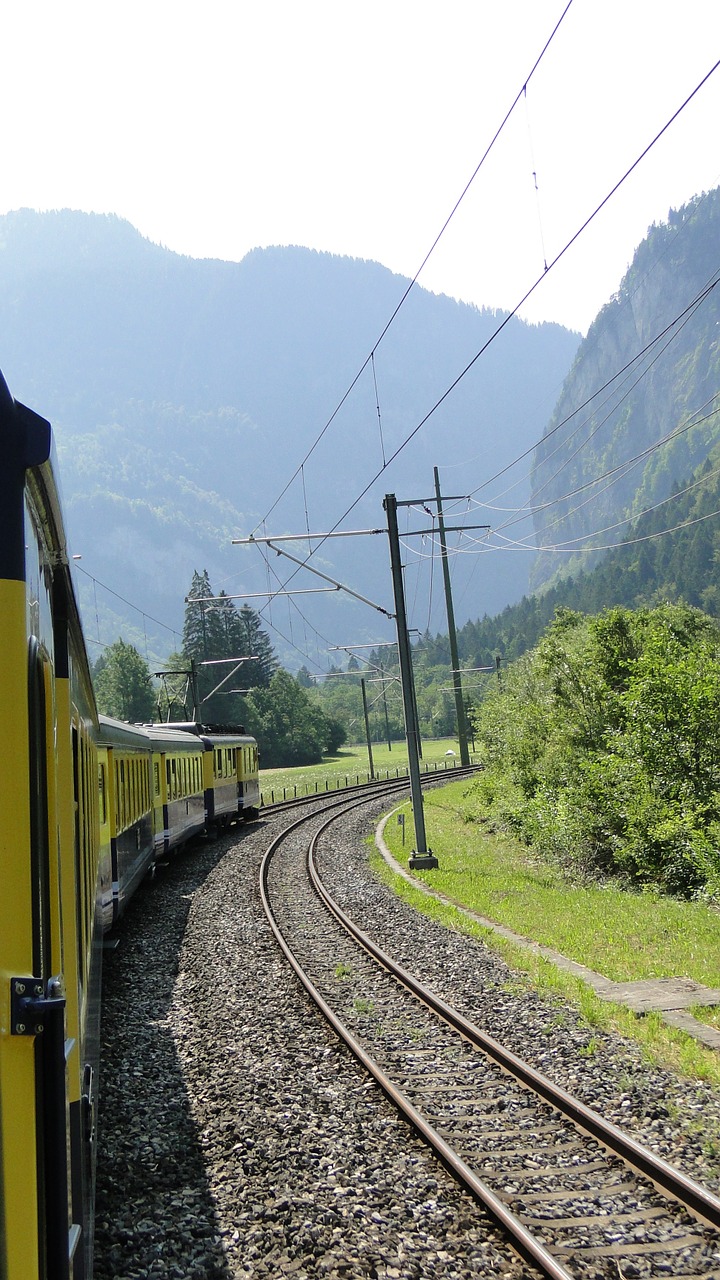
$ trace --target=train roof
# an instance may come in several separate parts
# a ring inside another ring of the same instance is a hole
[[[256,745],[256,741],[252,736],[241,733],[221,733],[203,732],[204,726],[188,723],[164,723],[130,724],[104,715],[100,717],[99,744],[108,747],[143,749],[157,751],[162,749],[185,752],[201,750],[208,751],[221,746],[231,747]]]
[[[143,727],[151,742],[154,750],[163,749],[174,751],[196,752],[204,746],[196,734],[188,731],[183,727],[165,724],[150,724]]]
[[[204,725],[197,722],[190,721],[186,722],[170,722],[163,724],[157,724],[151,727],[160,730],[182,731],[192,734],[201,740],[207,749],[217,746],[223,746],[256,745],[256,739],[251,735],[246,733],[243,727],[220,726]]]
[[[99,745],[111,747],[131,747],[150,751],[150,740],[146,730],[138,725],[133,725],[101,714],[99,718],[99,734],[98,739]]]
[[[210,749],[214,747],[225,746],[231,747],[242,746],[256,745],[256,739],[250,735],[244,734],[220,733],[201,733],[199,736],[202,742]]]

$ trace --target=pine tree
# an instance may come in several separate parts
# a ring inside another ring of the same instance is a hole
[[[200,705],[195,712],[203,723],[228,723],[238,718],[237,710],[223,695],[212,692],[229,670],[215,663],[229,655],[226,619],[226,606],[212,598],[215,594],[206,569],[202,573],[194,572],[187,598],[183,631],[183,651],[185,660],[189,666],[194,664]]]
[[[238,653],[245,657],[252,657],[253,661],[245,663],[243,667],[243,681],[248,688],[260,687],[267,688],[279,665],[271,642],[266,632],[262,629],[260,616],[249,605],[244,605],[239,614],[240,631],[238,641]]]
[[[195,663],[200,704],[199,717],[205,723],[242,724],[246,718],[242,694],[236,691],[267,687],[279,665],[269,638],[261,627],[259,615],[246,605],[238,612],[233,602],[224,591],[215,596],[207,571],[195,571],[187,597],[183,635],[183,651],[188,664]],[[244,662],[234,674],[231,659],[253,659]],[[229,677],[224,687],[217,689],[225,677]]]

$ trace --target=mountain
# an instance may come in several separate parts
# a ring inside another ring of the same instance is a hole
[[[530,577],[531,588],[539,589],[593,565],[625,536],[629,523],[667,499],[674,486],[690,478],[720,438],[717,409],[720,380],[720,189],[698,197],[679,211],[671,211],[666,223],[653,226],[637,250],[619,291],[601,311],[578,350],[534,462],[532,482],[535,535],[540,549]],[[674,523],[671,509],[663,516],[668,527]]]
[[[0,365],[13,395],[48,417],[55,427],[71,550],[82,557],[78,582],[89,641],[101,647],[122,634],[157,661],[177,646],[192,571],[207,569],[215,590],[254,594],[290,576],[291,566],[229,543],[253,530],[272,533],[328,530],[370,485],[344,527],[383,527],[382,495],[394,491],[400,500],[433,493],[432,467],[439,464],[445,491],[462,494],[527,450],[540,436],[578,345],[579,336],[552,324],[531,326],[514,319],[376,483],[371,481],[495,331],[503,316],[414,288],[350,394],[344,397],[409,284],[380,265],[291,247],[255,250],[238,263],[190,259],[151,243],[120,218],[63,211],[44,213],[23,210],[0,217]],[[324,633],[350,643],[392,634],[392,628],[366,607],[335,592],[261,607],[279,653],[291,665],[300,665],[306,654],[325,667]],[[387,608],[392,606],[387,546],[383,537],[326,542],[316,560],[319,569]],[[484,556],[479,586],[461,556],[457,576],[458,620],[505,606],[528,590],[528,565],[523,557]],[[274,506],[302,458],[327,424],[327,429],[301,474]],[[288,589],[320,586],[305,574]],[[528,484],[513,493],[518,503],[530,496]]]

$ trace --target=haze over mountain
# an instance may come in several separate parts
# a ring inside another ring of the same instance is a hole
[[[153,620],[182,631],[183,602],[194,569],[207,569],[215,590],[252,593],[276,584],[256,550],[229,545],[259,524],[352,383],[408,284],[378,264],[293,248],[257,250],[238,263],[185,258],[149,242],[121,219],[66,211],[41,214],[24,210],[0,218],[0,365],[13,395],[50,419],[55,429],[71,550],[83,556],[79,586],[89,640],[109,643],[122,634],[158,659],[176,647],[179,639]],[[490,337],[502,316],[428,293],[416,286],[295,484],[268,518],[267,533],[318,531],[332,527]],[[496,341],[356,507],[345,528],[383,527],[382,495],[391,490],[402,500],[433,493],[432,467],[440,464],[445,493],[465,494],[539,440],[580,338],[555,324],[531,326],[512,318]],[[461,558],[455,577],[458,621],[501,609],[528,589],[529,556],[486,556]],[[386,608],[392,607],[386,538],[327,542],[314,564]],[[336,593],[299,599],[304,615],[334,643],[393,638],[392,627],[381,615]],[[286,600],[263,615],[283,660],[299,665],[306,653],[325,667],[322,643]],[[428,620],[427,590],[411,625]],[[513,491],[513,506],[528,498],[529,481]],[[291,587],[322,585],[306,574]],[[91,579],[113,588],[114,598]]]
[[[613,546],[628,536],[628,523],[666,500],[675,486],[689,481],[719,439],[718,402],[720,383],[720,193],[719,188],[670,213],[667,222],[653,226],[637,251],[617,294],[602,309],[579,348],[542,443],[535,456],[532,501],[537,544],[545,549],[533,564],[531,586],[538,589],[559,578],[589,569]],[[676,521],[672,504],[655,523],[657,528],[671,528]]]

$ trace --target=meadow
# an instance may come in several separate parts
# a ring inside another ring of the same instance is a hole
[[[263,803],[269,804],[306,795],[330,791],[367,782],[370,778],[367,745],[356,744],[343,747],[336,755],[326,756],[320,764],[288,769],[260,769],[260,784]],[[408,760],[405,742],[394,742],[389,750],[387,743],[372,743],[374,774],[377,779],[407,776]],[[423,740],[422,747],[421,772],[450,771],[459,762],[459,749],[457,740],[444,738]]]

